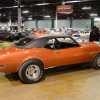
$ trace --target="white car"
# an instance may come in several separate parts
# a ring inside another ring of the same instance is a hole
[[[89,37],[90,33],[90,31],[76,31],[78,32],[74,32],[76,33],[71,36],[74,37],[81,37],[81,38],[85,37]]]

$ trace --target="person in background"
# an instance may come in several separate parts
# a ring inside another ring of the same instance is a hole
[[[90,31],[89,42],[93,42],[93,30],[94,30],[96,26],[93,26],[92,29],[91,33]]]
[[[67,29],[66,27],[65,34],[71,36],[71,31],[68,27]]]
[[[99,29],[98,27],[94,26],[93,25],[93,29],[90,33],[89,42],[98,41],[99,41],[100,36]]]
[[[61,29],[63,34],[65,34],[65,27],[64,27]]]

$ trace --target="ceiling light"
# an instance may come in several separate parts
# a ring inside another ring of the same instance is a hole
[[[19,6],[14,6],[12,7],[17,8]]]
[[[68,1],[66,2],[64,3],[72,3],[83,2],[81,1]]]
[[[90,14],[90,16],[97,16],[97,14]]]
[[[42,3],[40,4],[34,4],[37,5],[49,5],[51,3]]]
[[[19,6],[13,6],[11,7],[17,8]],[[20,5],[20,7],[24,7],[24,5]],[[9,8],[11,8],[10,6]]]
[[[85,9],[91,9],[91,7],[82,7],[83,11]]]
[[[22,11],[22,13],[29,13],[29,11],[27,9],[26,11]]]
[[[43,16],[46,17],[51,17],[49,15],[45,15],[47,16]]]
[[[33,19],[29,17],[28,20],[32,20]]]

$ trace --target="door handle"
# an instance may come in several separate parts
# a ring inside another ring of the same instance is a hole
[[[60,52],[56,52],[56,54],[62,53]]]

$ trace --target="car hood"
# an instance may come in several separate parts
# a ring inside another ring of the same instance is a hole
[[[0,53],[1,55],[8,54],[15,52],[22,50],[13,46],[8,46],[6,47],[0,48]]]

